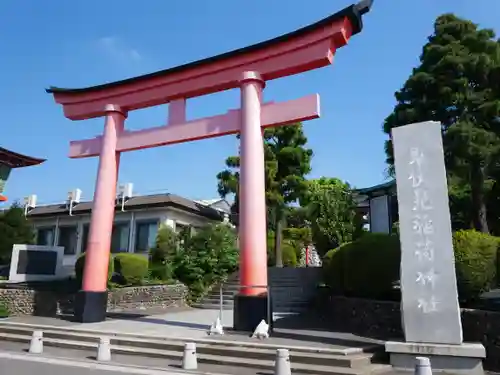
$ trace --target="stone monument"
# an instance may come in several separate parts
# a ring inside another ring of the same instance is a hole
[[[44,246],[20,244],[15,244],[12,251],[11,262],[9,274],[9,282],[14,283],[19,282],[42,281],[49,281],[63,278],[63,265],[64,247],[52,246]]]
[[[399,225],[401,248],[401,290],[402,294],[401,307],[405,342],[386,342],[386,351],[390,353],[391,363],[395,368],[413,369],[417,357],[424,354],[431,359],[432,369],[467,374],[483,374],[482,360],[485,356],[485,349],[481,344],[463,343],[461,321],[456,281],[447,183],[440,122],[422,122],[395,128],[392,130],[399,211]]]

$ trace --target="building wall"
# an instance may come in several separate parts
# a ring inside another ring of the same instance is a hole
[[[128,243],[126,248],[119,251],[138,252],[136,246],[139,234],[139,227],[143,224],[147,224],[151,226],[151,232],[148,237],[150,245],[156,235],[154,228],[163,225],[171,226],[174,230],[180,230],[183,226],[187,228],[195,228],[200,227],[212,222],[212,220],[178,209],[168,207],[156,209],[149,208],[144,210],[129,210],[122,212],[116,212],[114,221],[115,226],[121,224],[128,225]],[[38,236],[46,238],[42,233],[48,229],[54,235],[50,237],[51,243],[43,243],[42,238],[37,238],[37,243],[44,244],[52,246],[63,245],[64,228],[75,228],[74,236],[71,237],[76,245],[74,249],[69,249],[65,245],[65,255],[63,259],[63,264],[66,273],[72,273],[74,265],[77,259],[84,251],[86,244],[86,239],[90,222],[90,214],[70,216],[68,214],[45,218],[29,218],[33,224]],[[123,232],[123,237],[127,237],[127,228]],[[144,251],[140,253],[148,253]]]

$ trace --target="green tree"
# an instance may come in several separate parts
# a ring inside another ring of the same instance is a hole
[[[209,287],[237,269],[239,256],[236,246],[236,233],[232,228],[224,224],[211,224],[199,229],[183,244],[182,248],[175,252],[169,257],[168,261],[172,266],[175,278],[185,284],[189,287],[193,297],[198,297]]]
[[[12,251],[13,244],[34,244],[35,237],[32,225],[29,222],[25,217],[23,208],[18,203],[14,203],[10,208],[0,213],[0,264],[7,264],[10,262]]]
[[[361,232],[361,224],[356,213],[356,203],[351,189],[349,185],[336,178],[327,178],[323,177],[319,179],[309,180],[307,193],[301,201],[301,205],[306,207],[311,224],[312,240],[318,252],[323,255],[328,251],[354,239]]]
[[[268,209],[268,228],[275,231],[275,238],[274,249],[276,256],[276,266],[283,267],[283,258],[281,252],[281,246],[286,215],[288,205],[298,201],[305,191],[307,185],[305,177],[311,170],[310,164],[313,152],[305,147],[307,139],[303,131],[302,124],[298,124],[273,128],[264,130],[264,141],[266,188],[266,201]],[[217,174],[219,194],[223,197],[231,193],[236,195],[234,212],[238,212],[237,206],[240,160],[239,156],[232,156],[226,159],[227,169]]]
[[[470,216],[459,218],[466,223],[470,220],[474,228],[483,232],[489,232],[486,198],[492,185],[491,177],[493,170],[497,169],[500,144],[498,121],[500,106],[500,97],[497,90],[498,86],[500,54],[500,45],[494,38],[494,31],[487,29],[481,29],[470,21],[459,18],[452,14],[444,14],[435,21],[433,34],[429,37],[420,57],[420,65],[415,68],[401,90],[395,93],[397,103],[392,113],[384,121],[384,132],[390,135],[392,128],[411,123],[430,120],[439,121],[442,125],[446,161],[449,179],[457,186],[451,186],[450,193],[458,193],[451,199],[452,207],[452,215],[457,213],[457,207],[470,207]],[[392,143],[389,138],[385,146],[390,173],[393,174],[393,154]],[[464,199],[464,194],[470,188],[469,206]]]

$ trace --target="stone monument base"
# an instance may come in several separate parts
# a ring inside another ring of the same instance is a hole
[[[479,343],[464,343],[460,345],[401,342],[388,341],[385,344],[385,351],[390,354],[390,363],[395,369],[404,370],[414,370],[416,361],[416,357],[428,357],[431,362],[432,371],[441,372],[439,371],[460,375],[484,375],[482,361],[486,356],[485,347]]]

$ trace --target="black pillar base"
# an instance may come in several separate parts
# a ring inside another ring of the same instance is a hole
[[[272,304],[267,294],[264,294],[256,296],[250,296],[238,294],[234,298],[233,321],[233,328],[235,331],[248,332],[253,332],[259,323],[264,319],[269,326],[269,332],[271,332],[273,323],[272,320]]]
[[[80,290],[75,297],[75,305],[74,314],[76,322],[85,323],[101,322],[106,320],[107,304],[107,291],[101,292],[93,292]]]

